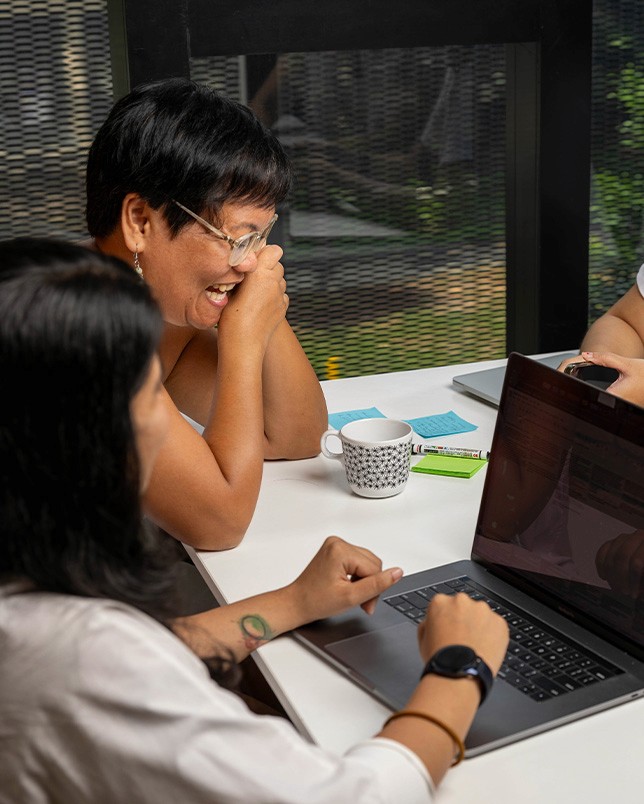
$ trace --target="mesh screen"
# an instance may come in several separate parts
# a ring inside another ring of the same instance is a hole
[[[321,377],[385,371],[504,355],[505,334],[503,212],[504,60],[501,46],[319,53],[192,60],[192,75],[251,105],[278,133],[296,163],[297,186],[290,208],[282,210],[276,239],[283,243],[292,304],[289,317]],[[4,0],[0,6],[0,154],[2,162],[0,237],[46,234],[76,239],[84,237],[84,167],[90,140],[112,105],[112,92],[106,1],[102,0]],[[590,249],[590,320],[594,320],[632,284],[635,270],[644,259],[644,4],[639,0],[594,0],[592,207]]]
[[[2,118],[0,129],[0,156],[3,168],[0,186],[0,237],[47,235],[76,239],[86,236],[84,221],[84,175],[87,150],[95,132],[106,115],[112,103],[111,69],[106,4],[98,0],[48,2],[4,0],[0,6],[0,106]]]
[[[503,356],[505,352],[505,251],[504,240],[505,68],[503,48],[487,46],[283,54],[276,57],[215,57],[191,61],[191,77],[218,87],[250,106],[279,136],[295,165],[296,185],[289,207],[282,209],[275,239],[284,246],[290,303],[289,320],[321,379],[383,372]]]
[[[644,5],[641,0],[595,0],[594,8],[591,232],[590,241],[590,301],[589,317],[592,322],[633,285],[636,270],[644,260]]]

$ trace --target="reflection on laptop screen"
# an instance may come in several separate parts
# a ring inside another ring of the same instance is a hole
[[[511,575],[513,582],[528,581],[533,594],[543,589],[561,599],[564,612],[585,623],[598,622],[640,648],[644,646],[644,410],[588,385],[530,361],[528,367],[510,359],[504,391],[503,413],[498,417],[473,550],[475,559]]]

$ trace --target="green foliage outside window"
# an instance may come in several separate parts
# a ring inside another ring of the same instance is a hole
[[[593,110],[592,193],[590,215],[590,321],[594,320],[632,285],[635,272],[644,259],[643,237],[644,233],[644,32],[637,23],[643,13],[638,0],[596,0],[594,20]]]

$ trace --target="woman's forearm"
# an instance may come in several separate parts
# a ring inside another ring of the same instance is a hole
[[[644,358],[644,300],[637,286],[633,285],[625,295],[616,302],[610,310],[599,318],[589,329],[582,342],[581,351],[604,352],[611,352],[627,357]]]
[[[270,341],[265,355],[262,375],[263,389],[265,444],[265,456],[270,459],[287,458],[294,459],[311,457],[319,453],[320,437],[328,425],[328,412],[320,384],[305,353],[287,321],[283,321],[276,329]]]
[[[203,657],[215,654],[223,649],[232,653],[237,662],[242,661],[254,650],[277,636],[302,624],[297,614],[297,607],[292,597],[292,587],[288,586],[280,589],[265,593],[217,608],[186,617],[176,619],[173,624],[174,631],[194,652]]]
[[[419,711],[434,717],[456,733],[460,739],[464,740],[476,713],[480,700],[480,691],[474,679],[451,679],[430,675],[423,678],[402,711]],[[413,716],[406,716],[398,718],[385,726],[379,736],[395,740],[412,750],[424,763],[434,782],[438,784],[454,760],[456,747],[448,733],[439,726],[425,719]]]

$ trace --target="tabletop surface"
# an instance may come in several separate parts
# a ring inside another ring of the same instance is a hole
[[[341,463],[320,455],[309,460],[266,462],[255,516],[240,547],[217,553],[188,551],[220,604],[283,586],[295,578],[315,553],[326,536],[334,533],[379,555],[385,566],[401,566],[406,574],[469,557],[486,471],[486,467],[469,479],[412,473],[402,494],[388,499],[365,499],[350,493]],[[470,759],[446,777],[440,789],[439,800],[448,804],[470,798],[483,802],[604,802],[612,798],[621,802],[641,802],[644,796],[644,703],[641,699]],[[255,658],[298,730],[328,750],[340,753],[378,731],[390,710],[289,637],[283,636],[256,651]],[[490,361],[322,382],[329,413],[375,407],[388,417],[408,419],[452,411],[478,427],[475,431],[434,440],[447,445],[490,449],[497,408],[454,389],[451,380],[455,374],[504,365],[504,360]]]

